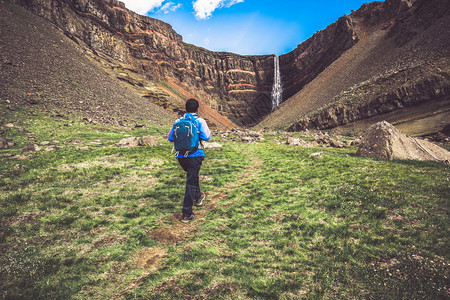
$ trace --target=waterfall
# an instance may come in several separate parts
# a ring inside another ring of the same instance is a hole
[[[280,70],[279,63],[279,57],[275,55],[274,60],[274,82],[273,84],[271,96],[272,100],[272,110],[274,110],[277,106],[281,104],[282,100],[282,94],[283,92],[282,87]]]

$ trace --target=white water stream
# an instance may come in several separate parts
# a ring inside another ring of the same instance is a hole
[[[273,84],[271,96],[272,100],[272,110],[273,110],[282,103],[282,95],[283,91],[282,87],[280,70],[279,61],[279,57],[275,55],[274,60],[274,84]]]

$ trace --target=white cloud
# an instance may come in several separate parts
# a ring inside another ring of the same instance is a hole
[[[230,7],[235,4],[244,2],[244,0],[231,0],[227,1],[222,1],[227,3],[224,4],[225,7]]]
[[[203,20],[207,19],[211,17],[213,12],[218,8],[226,7],[230,7],[235,4],[240,3],[245,1],[243,0],[196,0],[193,2],[193,6],[195,13],[195,15],[198,20]]]
[[[162,6],[160,10],[166,14],[170,12],[175,12],[178,8],[182,7],[182,4],[176,4],[172,2],[168,2]]]
[[[167,0],[120,0],[124,2],[126,7],[131,10],[137,13],[142,15],[146,15],[149,11],[152,11],[158,8],[165,13],[172,12],[176,10],[182,6],[181,4],[176,4],[170,1],[166,3],[165,3],[163,7],[162,4]]]

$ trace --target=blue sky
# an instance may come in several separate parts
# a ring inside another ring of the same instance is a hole
[[[297,45],[310,37],[317,31],[322,30],[342,16],[358,9],[363,4],[371,0],[253,0],[120,0],[125,3],[126,7],[140,14],[159,19],[171,25],[176,32],[182,35],[184,41],[214,51],[226,51],[246,55],[273,54],[280,55],[292,51]]]

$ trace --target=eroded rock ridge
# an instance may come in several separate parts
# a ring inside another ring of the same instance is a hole
[[[174,31],[170,25],[155,19],[139,15],[127,9],[122,2],[115,0],[37,0],[33,1],[21,0],[7,0],[23,6],[53,23],[81,45],[85,45],[95,53],[125,63],[132,71],[136,72],[150,81],[168,84],[166,91],[182,99],[193,96],[202,100],[204,104],[228,118],[238,125],[253,126],[272,111],[270,94],[274,79],[274,55],[245,56],[224,52],[216,52],[184,43],[181,36]],[[448,9],[448,2],[440,0],[425,1],[421,0],[387,0],[383,2],[376,2],[365,4],[358,10],[347,16],[343,17],[323,30],[318,32],[291,52],[280,56],[281,81],[284,88],[283,100],[286,100],[300,91],[323,71],[368,34],[375,27],[384,26],[396,40],[399,45],[406,43],[411,37],[421,32],[413,28],[422,28],[431,22],[436,13],[445,13]],[[322,121],[326,116],[314,119],[302,120],[291,127],[291,130],[306,128],[311,124],[320,123],[317,127],[324,127]],[[171,104],[159,99],[161,93],[150,91],[145,95],[165,107],[180,106],[180,103]],[[361,113],[351,108],[344,111],[351,111],[344,117],[338,116],[334,119],[353,119],[351,115]],[[409,18],[418,11],[421,18]],[[142,85],[138,82],[133,84]]]

